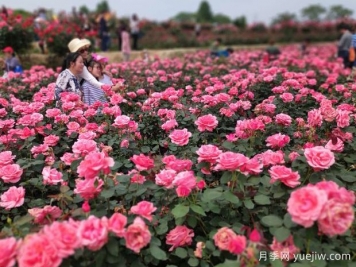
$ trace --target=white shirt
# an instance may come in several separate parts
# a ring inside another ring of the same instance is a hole
[[[130,23],[131,34],[132,33],[139,33],[139,21],[137,20],[132,20],[131,18]]]
[[[98,81],[87,69],[88,68],[84,66],[83,71],[82,73],[78,75],[78,76],[91,84],[96,87],[101,88],[102,84],[103,86],[104,84]]]

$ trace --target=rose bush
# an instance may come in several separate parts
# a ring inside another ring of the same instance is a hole
[[[331,59],[336,49],[332,46],[311,48],[308,55],[302,57],[292,45],[285,48],[278,60],[269,63],[259,60],[261,51],[244,51],[235,53],[227,59],[210,59],[204,51],[181,58],[158,60],[148,63],[141,61],[109,64],[108,69],[114,76],[114,82],[125,82],[122,91],[115,93],[107,89],[109,103],[85,106],[76,95],[67,94],[61,110],[54,107],[54,83],[57,72],[36,65],[22,74],[10,74],[8,80],[1,79],[0,117],[0,199],[0,266],[111,266],[283,266],[298,253],[350,254],[349,261],[298,261],[295,266],[351,266],[356,248],[354,211],[355,205],[356,175],[355,108],[356,84],[345,82],[350,70],[344,70],[341,61]],[[273,252],[281,259],[259,261],[260,251]]]

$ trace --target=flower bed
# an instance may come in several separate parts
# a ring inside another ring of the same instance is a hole
[[[296,257],[297,253],[349,254],[350,258],[337,262],[337,266],[348,266],[356,248],[354,210],[356,185],[355,105],[356,84],[346,82],[347,70],[342,69],[342,62],[331,57],[336,53],[333,46],[311,48],[307,56],[302,57],[295,46],[285,47],[277,61],[267,63],[261,60],[261,51],[241,51],[226,59],[210,59],[205,51],[186,56],[182,59],[156,59],[150,63],[139,61],[108,65],[116,80],[125,79],[125,85],[121,93],[110,93],[109,102],[97,115],[98,105],[86,107],[76,95],[67,94],[61,111],[54,106],[54,83],[57,72],[40,66],[10,77],[10,81],[1,80],[0,116],[1,142],[0,165],[0,266],[61,266],[258,266],[281,266]],[[299,261],[298,266],[326,266],[327,260]],[[262,253],[272,253],[273,257],[259,261]]]

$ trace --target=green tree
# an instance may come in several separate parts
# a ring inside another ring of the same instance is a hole
[[[195,13],[185,12],[181,12],[177,14],[173,19],[174,20],[180,22],[194,22],[196,19],[196,15]]]
[[[315,5],[311,5],[302,9],[301,12],[302,17],[308,20],[315,21],[320,21],[321,17],[322,14],[326,13],[326,9],[322,6],[319,4],[313,4]]]
[[[108,2],[106,0],[102,0],[104,1],[98,3],[96,8],[96,12],[98,13],[109,12],[110,10],[110,8]]]
[[[85,5],[83,5],[79,8],[79,12],[85,14],[89,14],[90,12],[89,8]]]
[[[292,21],[296,21],[297,19],[295,14],[294,13],[285,12],[278,14],[272,21],[272,25],[273,25],[284,22]]]
[[[213,16],[209,3],[206,1],[202,1],[197,12],[197,18],[198,22],[213,22],[214,19]]]
[[[238,17],[233,20],[233,24],[240,29],[245,29],[247,25],[247,21],[245,16],[241,16],[239,17]]]
[[[353,13],[354,12],[350,9],[346,8],[341,5],[334,5],[332,6],[331,6],[328,12],[327,19],[332,19],[330,20],[338,19],[351,16]]]
[[[216,22],[220,24],[224,24],[231,23],[231,18],[229,16],[222,14],[215,14],[214,17],[214,22]]]

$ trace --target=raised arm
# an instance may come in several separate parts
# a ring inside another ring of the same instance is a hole
[[[102,84],[103,86],[104,84],[99,82],[87,69],[85,66],[83,69],[83,71],[79,76],[94,86],[98,88],[101,88]]]

